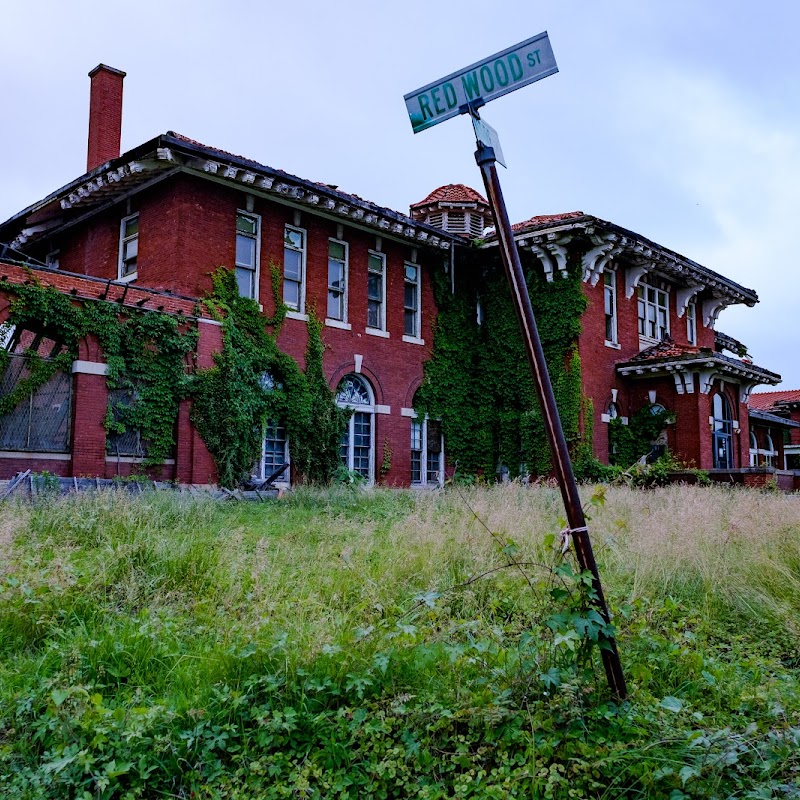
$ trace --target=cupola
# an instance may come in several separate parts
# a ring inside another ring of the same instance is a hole
[[[470,238],[482,237],[485,228],[492,224],[490,209],[488,202],[480,193],[463,184],[451,184],[438,187],[423,200],[410,206],[410,215],[415,221],[424,222],[450,233]]]

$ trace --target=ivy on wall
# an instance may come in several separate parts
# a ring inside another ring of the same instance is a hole
[[[120,434],[131,428],[138,429],[148,445],[148,462],[160,462],[171,454],[175,441],[175,425],[180,401],[187,392],[186,358],[195,348],[197,332],[182,329],[176,319],[160,312],[126,309],[122,315],[119,307],[107,301],[85,300],[78,304],[54,288],[41,286],[31,273],[31,281],[23,285],[6,283],[3,288],[14,296],[7,321],[3,325],[1,335],[17,328],[40,332],[62,346],[54,358],[46,358],[30,349],[23,352],[27,360],[27,376],[18,382],[12,391],[0,399],[0,414],[8,413],[44,384],[59,370],[68,372],[77,356],[79,341],[89,335],[96,336],[107,358],[109,389],[126,389],[127,402],[110,402],[106,419],[107,431]],[[0,373],[4,372],[10,359],[9,353],[3,348],[0,352]]]
[[[649,454],[653,444],[667,425],[675,421],[675,413],[654,405],[650,404],[638,410],[630,419],[627,425],[623,424],[620,416],[609,421],[610,464],[625,467],[633,465],[641,458]]]
[[[473,256],[473,264],[462,267],[453,293],[448,276],[436,274],[433,282],[438,311],[432,358],[425,364],[425,378],[416,400],[420,410],[441,418],[449,457],[462,472],[492,477],[501,464],[507,466],[512,476],[524,473],[545,474],[551,470],[551,460],[542,417],[505,274],[497,258],[487,265],[485,253]],[[547,282],[537,262],[527,262],[526,279],[567,442],[574,451],[581,441],[581,366],[577,346],[586,300],[582,292],[579,252],[570,252],[567,277]],[[475,312],[479,300],[482,310],[482,323],[478,324]]]
[[[215,461],[220,484],[233,487],[248,477],[261,452],[264,425],[267,419],[281,420],[289,438],[291,459],[298,479],[313,483],[328,483],[339,464],[339,442],[349,414],[338,408],[324,375],[321,324],[312,310],[309,314],[305,373],[293,359],[279,350],[276,342],[285,313],[277,266],[271,265],[272,285],[276,311],[272,318],[264,319],[255,301],[239,295],[234,273],[222,267],[212,275],[213,289],[204,304],[222,324],[222,351],[214,356],[214,367],[196,372],[194,378],[192,419]]]
[[[191,358],[197,343],[197,330],[182,328],[180,321],[164,313],[121,308],[106,301],[84,300],[78,304],[52,287],[43,287],[33,277],[27,285],[6,284],[3,288],[14,296],[8,320],[0,327],[0,338],[15,326],[41,332],[63,346],[53,359],[27,350],[27,376],[0,400],[0,414],[7,414],[60,370],[69,371],[77,356],[80,339],[95,334],[108,362],[108,389],[122,389],[110,397],[105,426],[111,434],[137,428],[148,447],[148,464],[162,461],[173,452],[179,404],[185,397],[193,398],[192,419],[214,458],[221,484],[232,487],[248,476],[260,455],[266,419],[281,420],[289,438],[292,462],[299,479],[315,483],[328,483],[339,465],[339,442],[350,413],[337,407],[324,375],[321,324],[312,311],[309,315],[305,373],[291,357],[278,349],[276,340],[287,309],[280,299],[281,285],[279,268],[273,264],[271,270],[276,312],[265,319],[255,301],[239,296],[234,273],[221,267],[213,275],[213,290],[204,303],[223,327],[223,347],[211,369],[194,371]],[[5,371],[11,355],[0,348],[0,375]]]

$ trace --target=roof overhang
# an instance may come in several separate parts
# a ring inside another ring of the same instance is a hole
[[[739,384],[741,402],[746,402],[753,388],[757,385],[763,384],[776,385],[781,381],[781,376],[768,370],[746,362],[717,353],[709,353],[671,358],[632,360],[618,364],[615,371],[622,377],[633,379],[659,378],[667,376],[673,377],[678,394],[690,394],[695,392],[695,373],[699,378],[699,391],[704,394],[710,394],[714,381],[719,379]]]
[[[18,250],[46,236],[51,236],[177,172],[183,172],[224,183],[283,204],[311,211],[316,214],[412,245],[448,251],[455,243],[463,244],[462,238],[411,218],[401,213],[337,190],[186,139],[168,132],[97,168],[19,213],[0,226],[0,239]]]
[[[800,428],[800,422],[791,420],[774,414],[756,409],[748,409],[749,418],[772,425],[789,428]]]
[[[533,221],[516,226],[514,237],[519,248],[529,250],[541,261],[549,281],[556,270],[566,275],[566,247],[579,236],[590,245],[582,257],[582,279],[594,286],[612,261],[622,258],[625,262],[625,289],[627,297],[631,297],[640,279],[650,272],[659,275],[685,288],[677,299],[678,312],[681,317],[691,299],[704,292],[703,309],[704,323],[711,325],[725,305],[744,304],[751,306],[758,302],[757,293],[691,260],[640,235],[594,216],[576,213],[561,215],[540,223]],[[489,248],[498,246],[497,237],[492,233],[484,246]]]

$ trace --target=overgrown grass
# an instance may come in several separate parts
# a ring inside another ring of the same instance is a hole
[[[590,530],[615,622],[631,697],[625,705],[611,703],[591,637],[598,628],[579,606],[580,575],[573,578],[552,541],[561,526],[561,495],[551,487],[510,485],[422,494],[376,490],[297,491],[281,502],[259,505],[217,504],[161,494],[102,493],[27,505],[0,504],[0,795],[9,797],[442,798],[578,797],[725,798],[800,797],[800,497],[719,488],[673,487],[644,492],[612,487],[591,512]]]

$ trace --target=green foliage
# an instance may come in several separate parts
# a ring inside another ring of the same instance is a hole
[[[626,704],[609,703],[596,653],[610,628],[584,606],[590,579],[565,563],[552,570],[528,567],[534,592],[513,564],[553,563],[558,496],[548,486],[462,489],[477,514],[491,513],[499,538],[495,549],[480,545],[473,514],[458,494],[300,489],[281,503],[248,506],[202,502],[150,492],[135,497],[113,492],[43,501],[35,506],[4,503],[3,573],[0,577],[0,795],[27,800],[159,797],[232,798],[406,798],[496,800],[531,798],[745,799],[797,797],[800,768],[800,652],[792,626],[800,611],[800,541],[786,533],[800,524],[797,505],[788,498],[754,492],[670,487],[646,494],[610,486],[605,505],[593,504],[592,533],[604,542],[602,570],[631,695]]]
[[[652,405],[646,405],[634,414],[629,420],[628,425],[623,424],[621,417],[617,417],[609,422],[609,437],[611,445],[610,461],[614,465],[629,467],[651,451],[652,445],[666,425],[675,421],[675,413],[664,409],[658,410]]]
[[[86,336],[93,335],[98,338],[107,359],[109,389],[126,389],[126,401],[119,403],[109,402],[106,426],[110,432],[123,433],[130,428],[138,428],[149,447],[148,462],[158,462],[169,456],[174,446],[174,433],[179,403],[186,393],[186,359],[195,347],[196,335],[193,331],[183,331],[174,317],[156,312],[125,309],[124,314],[109,302],[84,300],[79,304],[52,287],[43,287],[33,278],[27,285],[7,285],[6,290],[15,295],[5,329],[13,325],[41,332],[64,347],[53,359],[42,358],[38,353],[27,351],[29,375],[17,384],[13,391],[0,400],[0,414],[6,414],[48,380],[58,370],[68,371],[78,355],[78,343]],[[9,354],[0,349],[0,373],[7,367]]]
[[[479,278],[457,283],[453,294],[447,276],[437,275],[434,286],[438,311],[432,359],[425,365],[425,380],[417,398],[421,409],[441,418],[449,456],[463,473],[494,475],[499,464],[507,465],[512,475],[526,472],[537,475],[549,473],[551,462],[541,413],[505,275],[497,265],[486,269]],[[539,269],[530,269],[527,275],[528,287],[566,438],[573,449],[580,443],[581,367],[577,347],[581,315],[587,303],[581,289],[579,256],[575,252],[570,257],[569,277],[547,282]],[[479,298],[484,312],[483,324],[476,325],[476,304]],[[480,286],[479,296],[473,287]]]
[[[285,316],[285,307],[280,298],[280,282],[273,279],[276,314],[266,321],[254,300],[239,295],[234,272],[220,267],[213,275],[213,291],[204,303],[223,324],[223,350],[214,356],[214,367],[198,371],[194,379],[192,419],[215,461],[220,484],[233,487],[248,477],[260,454],[264,425],[268,419],[281,420],[289,438],[292,462],[298,478],[313,483],[328,483],[339,464],[338,446],[348,414],[337,407],[324,375],[321,326],[312,309],[309,315],[305,374],[292,358],[279,350],[276,343],[280,324]],[[270,334],[265,328],[268,324],[279,327]],[[272,382],[263,381],[268,372]]]

